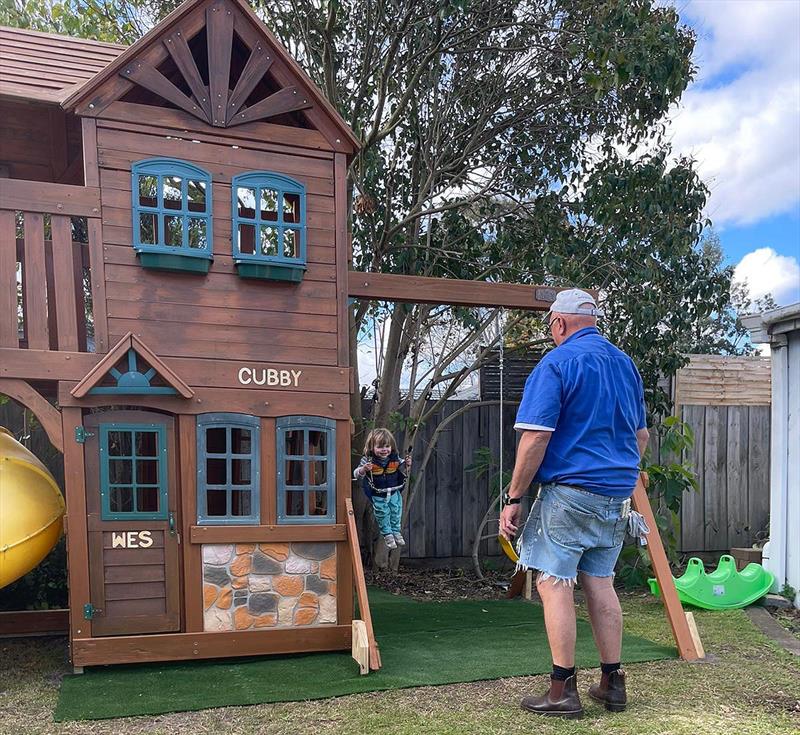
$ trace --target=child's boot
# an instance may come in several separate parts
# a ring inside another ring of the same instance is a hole
[[[406,541],[400,532],[393,532],[393,537],[396,543],[396,546],[401,547],[406,545]]]
[[[384,534],[384,540],[387,547],[391,550],[396,549],[398,545],[393,534]]]

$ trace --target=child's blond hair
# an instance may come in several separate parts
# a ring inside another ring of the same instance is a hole
[[[386,446],[390,446],[393,452],[397,453],[397,446],[396,441],[392,433],[387,428],[376,428],[369,432],[366,439],[363,452],[364,456],[368,456],[374,454],[374,449],[376,445]]]

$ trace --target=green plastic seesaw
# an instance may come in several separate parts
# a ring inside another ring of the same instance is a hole
[[[721,610],[741,608],[751,604],[766,594],[774,583],[774,575],[759,564],[749,563],[741,572],[737,571],[735,561],[730,555],[722,555],[717,568],[713,573],[706,573],[702,561],[698,558],[694,557],[689,560],[686,572],[680,578],[673,578],[680,600],[684,603],[697,607],[710,610]],[[660,590],[656,579],[651,577],[648,581],[652,595],[660,596]]]

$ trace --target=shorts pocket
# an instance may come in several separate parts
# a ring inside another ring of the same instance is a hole
[[[628,518],[620,518],[615,523],[613,531],[612,542],[612,546],[619,546],[624,542],[628,524]]]
[[[554,502],[542,511],[544,524],[548,533],[552,540],[564,546],[584,549],[596,546],[599,519],[595,514],[586,512]]]

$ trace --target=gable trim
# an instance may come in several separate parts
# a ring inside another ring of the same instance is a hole
[[[172,388],[182,397],[188,399],[194,396],[194,391],[171,369],[159,358],[138,338],[132,332],[128,332],[87,374],[70,392],[74,398],[83,398],[96,386],[102,381],[105,376],[128,351],[132,350],[145,359],[168,384]]]
[[[309,120],[337,151],[351,154],[360,148],[359,140],[335,108],[258,17],[245,0],[188,0],[89,80],[73,91],[62,103],[63,109],[73,109],[80,116],[97,117],[110,104],[119,99],[132,88],[133,83],[123,75],[125,65],[134,61],[145,62],[155,68],[171,55],[167,43],[174,33],[182,32],[186,38],[192,36],[206,24],[206,15],[216,8],[236,7],[241,13],[233,16],[233,29],[252,50],[261,41],[267,41],[275,57],[270,69],[273,78],[283,87],[295,87],[299,97],[307,99],[312,107],[305,112]],[[104,85],[109,86],[104,94],[97,94]],[[211,79],[214,83],[215,88],[219,86],[219,82]],[[213,118],[213,109],[202,109],[211,113]]]

